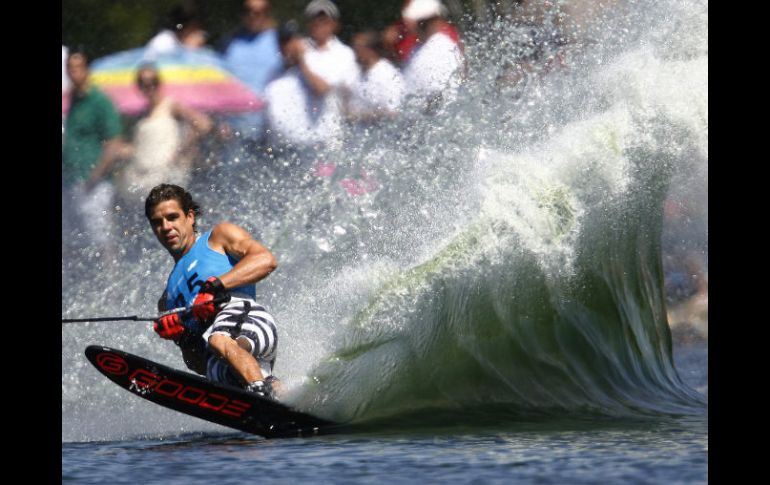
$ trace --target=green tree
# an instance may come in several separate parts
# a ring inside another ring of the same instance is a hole
[[[168,12],[177,4],[176,0],[62,0],[62,44],[69,46],[81,46],[91,53],[92,57],[99,57],[115,52],[142,46],[165,25]],[[389,4],[347,0],[337,2],[342,14],[342,36],[347,39],[353,32],[366,28],[380,28],[399,16],[400,1]],[[210,44],[215,44],[226,34],[238,26],[242,0],[219,0],[215,2],[198,2],[210,39]],[[301,21],[307,0],[285,0],[280,2],[274,2],[274,14],[280,22],[293,18]]]

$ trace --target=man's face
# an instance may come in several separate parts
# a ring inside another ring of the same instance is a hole
[[[75,88],[78,88],[86,84],[89,72],[86,60],[82,55],[74,54],[68,58],[66,66],[67,70],[67,74]]]
[[[352,47],[355,53],[356,59],[358,63],[364,66],[368,65],[369,62],[372,56],[372,52],[371,51],[366,44],[366,39],[360,35],[353,36]]]
[[[191,209],[186,215],[177,200],[172,199],[161,202],[154,207],[150,215],[149,221],[153,232],[163,247],[167,249],[171,255],[177,259],[186,253],[192,246],[194,242],[194,234],[193,225],[195,221],[195,215]]]
[[[308,24],[308,29],[309,35],[317,44],[322,44],[335,35],[337,27],[337,21],[327,15],[321,14],[309,19]]]
[[[246,0],[243,4],[242,18],[244,27],[251,32],[257,33],[266,29],[269,25],[270,15],[269,17],[270,4],[265,0]]]

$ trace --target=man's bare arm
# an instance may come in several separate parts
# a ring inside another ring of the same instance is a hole
[[[277,261],[270,251],[255,240],[242,228],[232,223],[224,222],[219,224],[213,229],[209,242],[212,249],[219,250],[239,260],[231,270],[219,277],[226,289],[234,288],[254,283],[268,276],[277,266]]]

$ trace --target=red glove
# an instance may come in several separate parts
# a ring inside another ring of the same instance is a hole
[[[178,314],[174,313],[175,314],[166,315],[155,320],[154,327],[155,332],[162,338],[175,340],[182,336],[185,331],[185,328]]]
[[[213,276],[208,278],[201,288],[194,301],[192,311],[194,317],[204,324],[215,316],[218,311],[213,300],[220,300],[229,296],[222,283],[217,277]]]

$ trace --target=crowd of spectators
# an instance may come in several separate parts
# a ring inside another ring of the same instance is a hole
[[[90,78],[90,58],[83,49],[62,47],[62,90],[70,108],[63,114],[62,183],[63,201],[78,232],[93,235],[91,243],[107,244],[110,206],[138,200],[156,183],[164,181],[186,184],[194,171],[197,145],[215,140],[220,143],[218,156],[225,159],[259,159],[259,154],[280,152],[309,153],[340,146],[345,126],[371,126],[397,118],[408,105],[427,111],[455,97],[464,74],[464,57],[458,29],[446,20],[447,10],[440,0],[405,0],[400,20],[381,32],[369,30],[354,33],[350,46],[338,38],[341,11],[331,0],[311,0],[304,8],[301,22],[291,20],[281,25],[273,16],[270,0],[243,0],[240,24],[215,47],[228,70],[265,103],[261,110],[237,113],[202,113],[160,94],[163,80],[152,64],[154,60],[177,52],[205,47],[208,39],[204,21],[193,0],[183,0],[170,12],[163,28],[145,44],[142,64],[136,66],[134,87],[148,101],[142,115],[122,118],[110,98]],[[104,221],[105,227],[96,229],[95,220]]]

